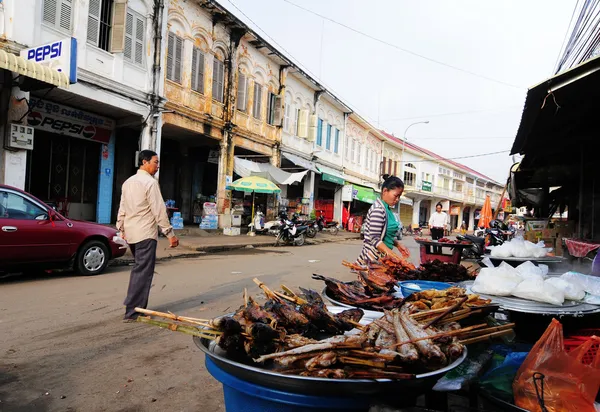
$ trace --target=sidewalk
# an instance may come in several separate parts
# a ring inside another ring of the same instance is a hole
[[[209,236],[184,236],[179,237],[180,245],[176,248],[170,248],[168,240],[160,236],[157,247],[157,261],[160,261],[179,258],[189,258],[201,256],[207,253],[223,252],[233,250],[241,249],[251,246],[257,248],[274,247],[276,239],[274,236],[263,235],[251,237],[246,235],[234,236],[217,235]],[[334,236],[326,233],[318,233],[316,237],[312,239],[306,239],[306,245],[336,242],[341,242],[351,240],[360,239],[360,235],[356,233],[344,232],[340,231],[338,235]],[[126,254],[121,258],[111,261],[111,266],[121,266],[133,263],[133,257],[129,249]]]

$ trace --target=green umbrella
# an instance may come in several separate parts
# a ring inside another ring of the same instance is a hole
[[[267,194],[278,193],[282,190],[272,182],[264,178],[257,176],[250,176],[243,178],[239,179],[227,186],[227,190],[232,190],[241,191],[253,194],[252,213],[252,221],[253,223],[254,217],[254,213],[255,193],[269,193]],[[252,223],[252,227],[254,227]]]

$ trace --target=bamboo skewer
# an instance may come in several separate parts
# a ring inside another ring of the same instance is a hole
[[[211,320],[199,319],[179,316],[172,313],[167,313],[150,310],[142,308],[136,307],[135,310],[136,312],[141,313],[147,315],[160,317],[177,321],[192,323],[197,325],[202,326],[209,328],[212,328],[211,323],[210,325]]]
[[[153,319],[146,317],[141,316],[137,318],[137,322],[144,323],[159,327],[173,331],[181,332],[193,336],[195,336],[211,340],[215,340],[216,336],[212,336],[204,333],[196,327],[178,324],[173,323],[165,321],[161,321]]]
[[[281,303],[282,302],[282,298],[272,291],[261,281],[257,278],[252,279],[263,291],[267,297],[267,298],[272,299],[276,301]],[[288,298],[287,295],[286,298]]]
[[[487,326],[487,324],[480,324],[469,327],[448,332],[444,332],[437,334],[427,336],[407,341],[394,344],[387,347],[391,349],[397,347],[407,344],[411,344],[419,341],[426,340],[433,340],[445,337],[449,337],[462,334],[462,333],[481,328]]]
[[[482,313],[482,310],[475,310],[467,313],[442,320],[441,324],[442,323],[456,322],[460,320],[464,319],[472,315]]]
[[[491,333],[507,330],[512,330],[516,323],[510,323],[504,325],[493,327],[478,330],[465,333],[464,335],[462,334],[459,335],[459,339],[464,339],[481,336]]]
[[[295,302],[299,305],[305,304],[309,303],[307,301],[301,298],[289,288],[288,287],[284,285],[280,285],[282,290],[283,290],[284,294],[290,297],[294,298]]]
[[[508,330],[504,330],[486,335],[484,335],[464,340],[458,341],[462,344],[465,345],[486,341],[491,340],[495,338],[513,333],[513,329],[506,329]]]
[[[465,296],[461,298],[460,298],[457,303],[450,307],[439,315],[435,316],[431,321],[424,326],[424,330],[432,326],[450,313],[461,307],[463,303],[467,301],[468,297],[469,296]]]

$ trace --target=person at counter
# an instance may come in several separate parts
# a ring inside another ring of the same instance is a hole
[[[438,240],[444,237],[444,232],[448,224],[448,215],[442,211],[442,204],[437,202],[436,208],[436,212],[432,214],[429,220],[429,227],[431,234],[432,240]],[[434,253],[441,253],[441,248],[437,247],[434,247]]]
[[[397,257],[393,250],[395,246],[403,254],[408,254],[408,249],[397,240],[397,233],[400,228],[400,224],[396,215],[391,209],[397,205],[404,190],[404,184],[402,180],[395,176],[383,175],[384,181],[382,185],[381,197],[376,200],[369,210],[365,222],[364,239],[362,251],[356,262],[361,265],[366,265],[370,262],[379,260],[383,256],[393,256]]]

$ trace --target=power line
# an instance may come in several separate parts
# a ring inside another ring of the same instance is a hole
[[[492,108],[488,109],[472,110],[460,112],[453,112],[437,114],[419,116],[398,118],[392,118],[384,119],[381,121],[394,121],[409,120],[426,118],[435,117],[441,117],[448,116],[469,114],[486,112],[507,110],[520,107],[515,105],[516,106],[511,106],[503,108]]]
[[[317,79],[332,92],[341,97],[341,94],[337,92],[327,85],[317,76],[310,70],[306,67],[301,64],[299,60],[295,57],[272,37],[263,29],[255,22],[242,10],[231,0],[227,0],[230,4],[244,16],[257,28],[277,46],[284,52],[294,60],[297,65]],[[351,109],[358,114],[358,111],[345,102],[342,103],[347,106]],[[359,115],[366,118],[372,123],[377,124],[367,116],[363,114]]]
[[[411,137],[411,140],[476,140],[474,139],[481,140],[487,140],[508,139],[514,139],[514,135],[513,137],[479,137],[473,136],[475,137],[425,137],[421,138],[415,137]]]
[[[565,46],[569,33],[569,28],[570,30],[575,15],[579,5],[579,0],[577,0],[574,7],[571,18],[567,27],[560,50],[555,63],[555,70],[556,70],[554,74],[556,74],[558,69],[558,65],[561,58],[562,53],[566,46]]]
[[[501,151],[485,153],[474,155],[457,157],[445,158],[438,158],[418,160],[402,161],[399,163],[407,163],[428,162],[455,160],[459,160],[462,159],[482,157],[494,155],[506,153],[510,153],[510,150],[503,150],[505,151]]]
[[[363,36],[380,43],[401,51],[414,56],[464,73],[513,88],[521,89],[521,90],[526,88],[492,78],[478,73],[455,66],[423,55],[404,48],[384,40],[378,38],[356,29],[343,23],[337,21],[331,18],[299,5],[289,0],[282,0],[285,2],[307,12],[338,25]]]

